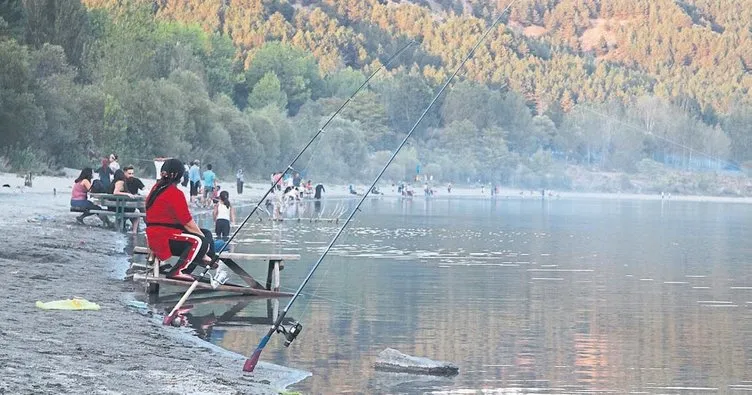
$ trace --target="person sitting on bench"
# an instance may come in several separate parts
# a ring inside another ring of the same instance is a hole
[[[128,184],[128,179],[133,177],[133,166],[128,166],[125,171],[119,169],[115,171],[109,192],[110,194],[127,196],[132,199],[137,195],[130,192]],[[130,218],[132,233],[137,234],[140,219],[139,217]],[[135,213],[136,209],[131,207],[125,207],[122,209],[124,213]],[[116,207],[108,207],[108,211],[116,211]]]
[[[70,204],[72,209],[82,212],[81,216],[76,217],[77,223],[84,224],[84,218],[95,214],[90,212],[90,210],[103,210],[103,208],[88,200],[88,194],[92,187],[93,169],[88,167],[82,169],[81,173],[75,181],[72,190]],[[109,220],[105,215],[99,214],[99,217],[105,226],[112,226]]]
[[[172,256],[179,256],[178,261],[167,274],[167,278],[189,281],[196,280],[191,274],[198,264],[205,266],[211,263],[212,259],[215,255],[213,238],[211,231],[199,228],[189,211],[185,195],[177,186],[183,176],[184,168],[182,162],[176,159],[170,159],[165,161],[161,168],[159,181],[154,185],[145,202],[146,216],[146,236],[149,247],[159,260],[165,261]]]

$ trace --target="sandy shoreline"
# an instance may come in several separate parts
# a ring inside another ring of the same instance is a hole
[[[244,357],[221,349],[190,335],[190,330],[162,326],[159,318],[126,305],[140,290],[135,284],[122,281],[127,265],[127,236],[95,226],[75,225],[75,214],[69,212],[69,191],[52,195],[49,184],[43,186],[35,181],[34,189],[48,189],[46,192],[0,192],[0,203],[5,209],[0,221],[2,228],[0,258],[4,283],[0,290],[4,305],[0,315],[3,324],[0,329],[0,393],[26,394],[91,393],[102,394],[190,393],[221,394],[277,394],[294,375],[299,380],[309,373],[293,370],[275,371],[276,365],[261,363],[254,374],[244,374],[241,369]],[[81,297],[101,305],[101,311],[46,311],[35,308],[35,302],[73,298]],[[92,217],[86,222],[97,223]]]
[[[624,193],[610,193],[546,190],[547,199],[597,199],[652,200],[731,203],[752,203],[752,197],[715,196],[709,195],[672,195]],[[23,187],[23,179],[14,174],[0,173],[0,185],[8,184],[11,188],[0,188],[0,197],[4,194],[21,194],[31,192],[57,194],[66,198],[70,195],[73,179],[77,176],[70,172],[71,177],[60,177],[40,176],[33,178],[33,188]],[[434,194],[431,198],[436,199],[460,198],[467,199],[541,199],[540,190],[519,189],[500,187],[497,196],[491,196],[489,187],[483,188],[476,186],[453,186],[451,193],[447,192],[446,183],[433,184]],[[243,195],[236,194],[235,180],[218,180],[219,184],[230,193],[231,201],[247,205],[255,202],[266,193],[269,184],[264,182],[249,182],[245,184]],[[324,198],[358,198],[348,193],[348,186],[324,183],[326,190]],[[379,187],[384,197],[400,197],[395,187],[389,182],[382,182]],[[414,198],[424,198],[424,183],[413,183]],[[146,187],[140,194],[146,194],[155,181],[147,178],[141,178]],[[361,193],[367,189],[367,185],[355,184],[356,190]]]

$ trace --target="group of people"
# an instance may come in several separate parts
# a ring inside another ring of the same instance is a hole
[[[188,207],[188,201],[178,185],[183,179],[187,169],[179,159],[167,159],[162,165],[159,173],[160,178],[147,195],[145,202],[146,235],[150,249],[161,260],[166,261],[172,256],[178,256],[178,261],[165,273],[168,278],[191,281],[195,279],[191,274],[196,267],[210,265],[215,255],[214,238],[210,230],[200,228],[193,219]],[[89,192],[101,192],[134,196],[145,186],[134,174],[132,165],[120,170],[116,154],[102,162],[102,168],[98,169],[100,179],[94,180],[94,170],[90,167],[84,168],[75,180],[71,195],[71,207],[79,208],[85,211],[76,219],[83,224],[83,219],[94,214],[89,210],[105,210],[88,199]],[[229,237],[231,223],[235,222],[235,212],[230,202],[228,191],[222,191],[217,196],[217,200],[213,210],[216,238],[225,240]],[[215,177],[209,164],[203,178],[204,187],[213,190]],[[196,199],[199,186],[194,171],[189,176],[191,183],[190,200]],[[138,228],[138,218],[134,218],[132,228],[135,232]],[[106,225],[110,224],[107,215],[99,215]],[[199,163],[194,161],[191,167],[198,168]],[[106,185],[107,190],[100,190]],[[209,198],[205,192],[204,199]]]
[[[121,170],[116,153],[111,155],[107,158],[103,159],[101,167],[97,170],[99,178],[94,180],[94,170],[90,167],[84,168],[74,182],[71,194],[71,207],[81,209],[83,213],[76,218],[77,222],[84,224],[84,219],[95,214],[89,211],[94,210],[104,210],[115,211],[116,207],[100,207],[88,199],[88,193],[107,193],[117,195],[123,195],[133,198],[145,187],[142,181],[135,176],[134,168],[131,164]],[[137,233],[139,227],[140,217],[131,218],[131,228],[133,233]],[[97,214],[105,226],[111,227],[112,223],[105,214]],[[135,212],[136,208],[124,208],[124,212]]]
[[[200,160],[193,160],[189,166],[184,164],[184,171],[181,177],[183,186],[189,186],[189,190],[190,202],[200,207],[208,208],[219,199],[221,187],[216,182],[216,175],[211,164],[207,164],[205,172],[201,173]]]
[[[314,187],[311,179],[304,183],[301,175],[297,172],[285,174],[284,172],[273,172],[270,178],[271,185],[274,195],[273,199],[268,199],[265,203],[266,208],[271,211],[272,220],[282,220],[283,214],[287,207],[298,202],[305,197],[312,198],[318,201],[322,198],[325,188],[322,184],[318,184]],[[317,202],[317,207],[320,207],[320,202]]]

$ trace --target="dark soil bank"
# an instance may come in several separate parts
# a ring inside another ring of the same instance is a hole
[[[0,322],[0,393],[17,394],[48,394],[71,393],[102,394],[166,394],[181,393],[232,394],[276,394],[285,384],[280,377],[289,377],[290,370],[270,364],[261,364],[254,374],[242,373],[243,356],[223,351],[187,334],[188,330],[161,326],[160,317],[152,317],[127,306],[135,286],[122,280],[127,265],[126,236],[94,226],[75,225],[75,213],[68,213],[67,197],[27,193],[0,195],[2,211],[0,239],[1,297]],[[80,297],[101,305],[100,311],[54,311],[37,309],[35,302],[74,298]],[[99,223],[96,218],[88,218],[87,223]]]

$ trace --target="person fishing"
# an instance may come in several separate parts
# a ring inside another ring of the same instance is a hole
[[[183,192],[178,189],[177,185],[182,178],[184,171],[183,163],[176,159],[169,159],[162,165],[159,180],[150,191],[145,203],[146,215],[146,236],[149,247],[159,260],[165,261],[172,256],[179,256],[178,262],[167,273],[168,278],[186,281],[196,280],[191,274],[197,265],[207,266],[212,263],[212,259],[215,255],[213,238],[211,231],[199,228],[191,215]]]

